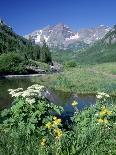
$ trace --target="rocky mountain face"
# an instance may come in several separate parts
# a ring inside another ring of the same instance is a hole
[[[107,62],[116,62],[116,24],[103,38],[97,41],[88,48],[80,51],[78,52],[77,53],[78,62],[90,64],[100,63]]]
[[[94,28],[82,29],[77,32],[72,31],[69,27],[63,24],[57,24],[59,25],[52,26],[48,26],[44,28],[41,30],[37,30],[29,34],[24,36],[27,39],[29,39],[36,43],[36,44],[40,44],[45,40],[47,44],[50,48],[67,49],[78,49],[87,47],[88,45],[93,43],[98,40],[104,37],[107,32],[109,32],[110,28],[110,27],[102,25],[101,25],[98,27]]]
[[[107,33],[103,39],[105,43],[110,44],[116,44],[116,25],[114,25],[114,27]]]

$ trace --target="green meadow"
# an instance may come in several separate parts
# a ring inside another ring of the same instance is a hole
[[[59,73],[47,75],[37,78],[36,77],[32,78],[32,81],[48,86],[54,89],[70,92],[70,91],[73,92],[84,94],[96,94],[98,90],[99,91],[102,91],[107,92],[113,95],[115,95],[116,91],[116,73],[115,75],[116,69],[116,64],[115,62],[113,63],[107,63],[92,65],[78,65],[75,67],[64,67],[64,71]]]

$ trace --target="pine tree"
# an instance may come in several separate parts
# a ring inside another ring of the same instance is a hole
[[[49,49],[45,41],[43,41],[43,45],[41,49],[40,58],[41,61],[44,62],[48,63],[49,62],[50,64],[51,60],[51,54]]]

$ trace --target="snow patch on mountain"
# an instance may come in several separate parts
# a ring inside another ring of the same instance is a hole
[[[73,40],[78,40],[80,36],[79,35],[77,32],[75,35],[71,36],[70,37],[65,39],[66,41]]]

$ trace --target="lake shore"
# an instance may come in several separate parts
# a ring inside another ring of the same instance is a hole
[[[8,75],[0,76],[0,78],[14,78],[17,77],[15,78],[20,77],[29,77],[42,76],[47,74],[23,74],[25,75],[21,74],[23,75]]]

